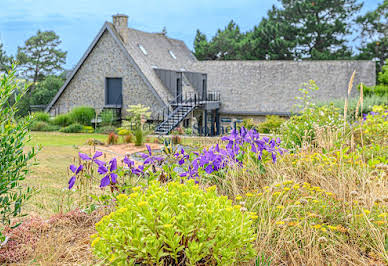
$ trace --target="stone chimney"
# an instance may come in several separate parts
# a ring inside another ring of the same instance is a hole
[[[116,30],[119,34],[124,42],[125,43],[127,42],[128,32],[128,16],[123,14],[112,15],[113,19],[113,24]]]

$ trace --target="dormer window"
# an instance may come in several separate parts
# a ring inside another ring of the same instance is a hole
[[[140,44],[138,44],[139,49],[143,52],[144,55],[148,55],[148,53],[144,47]]]
[[[176,59],[176,57],[174,53],[170,50],[169,51],[170,56],[174,59]]]

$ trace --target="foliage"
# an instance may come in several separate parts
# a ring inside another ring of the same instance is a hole
[[[178,145],[176,144],[181,144],[182,140],[181,136],[177,135],[173,135],[171,139],[173,144]]]
[[[134,264],[138,263],[151,264],[180,264],[187,263],[191,265],[201,264],[237,264],[250,261],[255,255],[253,244],[255,237],[251,226],[253,217],[249,214],[241,211],[241,206],[232,204],[226,197],[217,196],[215,187],[211,187],[204,191],[192,181],[185,184],[173,182],[163,186],[156,182],[151,183],[148,188],[135,187],[129,196],[122,194],[117,197],[117,210],[104,217],[96,225],[97,234],[93,235],[92,247],[96,255],[111,263],[124,264]],[[114,228],[121,228],[115,231]]]
[[[378,77],[377,77],[379,84],[375,86],[371,87],[364,86],[363,91],[364,95],[366,96],[370,96],[375,95],[386,99],[384,104],[388,104],[388,59],[387,59],[384,66],[382,66],[381,72],[378,73]]]
[[[85,133],[94,133],[94,128],[91,126],[83,126],[82,131],[80,132]]]
[[[63,127],[65,127],[71,124],[72,122],[72,117],[68,113],[66,114],[60,114],[55,117],[52,121],[53,124],[56,125]]]
[[[96,114],[94,108],[85,106],[78,106],[80,107],[75,107],[69,114],[71,118],[72,122],[78,123],[82,125],[88,126],[91,124],[91,120],[94,118]]]
[[[334,107],[333,105],[329,106],[323,105],[325,106],[318,107],[314,104],[311,95],[311,91],[319,90],[314,81],[311,81],[299,90],[303,95],[295,98],[302,102],[298,106],[301,110],[300,115],[295,115],[281,125],[280,130],[284,144],[287,149],[294,150],[300,148],[304,144],[312,144],[315,139],[317,130],[323,130],[332,132],[336,132],[343,127],[343,116],[340,115],[339,109]]]
[[[108,135],[107,144],[109,145],[113,145],[118,143],[118,136],[113,132],[112,132]]]
[[[365,114],[362,122],[358,124],[358,128],[356,125],[356,131],[361,129],[361,133],[363,139],[358,141],[360,145],[361,144],[374,144],[387,145],[388,127],[388,105],[386,106],[374,106],[373,111],[368,114]]]
[[[96,129],[96,132],[104,134],[109,134],[113,132],[115,132],[116,128],[113,126],[102,126],[104,127],[100,127]]]
[[[46,131],[46,130],[49,126],[50,125],[46,122],[37,120],[32,123],[31,122],[30,130],[33,131]]]
[[[131,133],[128,129],[122,128],[116,130],[118,130],[118,135],[123,136],[129,135]]]
[[[135,138],[135,146],[140,146],[144,145],[144,141],[145,137],[144,132],[141,127],[137,127],[135,130],[134,134]]]
[[[4,44],[0,43],[0,75],[2,72],[6,72],[10,70],[12,58],[8,57],[3,49],[3,45]]]
[[[388,27],[388,1],[384,0],[381,4],[380,3],[374,11],[370,11],[363,15],[358,17],[356,22],[362,26],[361,33],[362,45],[360,48],[360,54],[356,57],[359,59],[365,59],[369,60],[376,59],[377,67],[377,72],[380,72],[384,64],[384,60],[388,57],[388,39],[387,35]]]
[[[52,31],[43,31],[38,30],[37,34],[31,37],[25,42],[24,47],[18,47],[17,58],[21,65],[25,77],[32,80],[34,83],[42,80],[46,76],[52,74],[56,71],[63,70],[62,66],[66,60],[66,53],[57,48],[61,43],[59,36]]]
[[[278,131],[278,130],[285,121],[285,119],[280,117],[276,115],[269,115],[268,117],[267,115],[265,121],[258,124],[257,129],[259,132],[264,133],[272,133]]]
[[[0,169],[0,213],[2,226],[0,230],[1,241],[5,237],[1,234],[3,227],[10,225],[11,218],[21,214],[21,208],[23,204],[31,195],[31,189],[20,184],[25,178],[28,172],[31,161],[35,156],[36,152],[34,148],[28,151],[23,150],[30,139],[29,132],[29,128],[34,119],[30,116],[20,119],[16,119],[17,105],[20,100],[28,89],[26,85],[22,90],[15,98],[14,102],[10,104],[10,99],[14,96],[15,92],[18,88],[15,78],[15,68],[8,73],[0,76]]]
[[[101,125],[104,126],[112,126],[113,122],[117,120],[116,115],[116,114],[113,110],[105,109],[106,110],[102,110],[101,114],[100,112],[101,121]]]
[[[45,105],[49,104],[63,84],[64,84],[64,80],[61,77],[53,75],[48,75],[50,76],[45,77],[42,81],[37,83],[35,88],[32,93],[30,97],[30,104],[33,105]]]
[[[193,129],[191,128],[185,128],[184,130],[184,134],[186,135],[190,135],[189,136],[193,135]]]
[[[82,132],[83,128],[84,127],[80,124],[76,123],[72,124],[71,124],[65,127],[60,129],[59,131],[63,133],[78,133]]]
[[[31,115],[35,118],[33,119],[37,121],[49,122],[50,116],[48,113],[44,112],[35,112]]]
[[[129,114],[128,120],[130,121],[130,122],[135,124],[135,128],[137,128],[141,127],[144,123],[146,119],[150,118],[151,115],[150,108],[140,104],[138,105],[130,105],[127,111]]]

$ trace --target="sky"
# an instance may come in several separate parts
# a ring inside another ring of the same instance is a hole
[[[119,13],[129,15],[129,27],[149,32],[160,32],[166,26],[168,36],[174,38],[183,40],[189,48],[193,49],[193,42],[197,28],[206,34],[208,38],[213,36],[218,28],[224,28],[232,18],[240,27],[243,32],[249,30],[259,23],[261,19],[274,4],[278,4],[277,0],[108,0],[0,0],[0,41],[3,45],[8,55],[15,55],[18,46],[23,46],[24,42],[38,31],[53,30],[59,35],[62,42],[60,49],[68,52],[65,68],[70,69],[74,67],[101,28],[105,21],[112,21],[112,15]],[[382,0],[364,0],[364,6],[361,13],[375,9]]]

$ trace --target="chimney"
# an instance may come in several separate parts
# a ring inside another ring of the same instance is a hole
[[[124,42],[125,43],[127,42],[128,32],[128,16],[123,14],[112,15],[113,19],[113,24],[116,30],[119,34]]]

